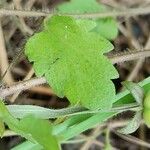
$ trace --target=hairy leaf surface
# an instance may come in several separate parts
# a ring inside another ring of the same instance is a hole
[[[45,26],[43,31],[36,34],[28,40],[25,48],[25,52],[28,57],[30,61],[34,63],[34,68],[37,76],[45,76],[49,84],[57,95],[60,97],[66,96],[73,105],[81,105],[90,109],[99,109],[104,108],[111,107],[112,101],[111,101],[115,95],[115,89],[111,79],[117,78],[118,74],[116,70],[111,63],[103,54],[113,49],[113,45],[109,41],[95,33],[87,31],[90,26],[85,26],[80,24],[74,19],[70,17],[66,16],[53,16],[52,18],[45,21]]]

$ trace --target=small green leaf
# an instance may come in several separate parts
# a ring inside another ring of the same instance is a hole
[[[96,23],[95,21],[86,19],[77,19],[76,21],[79,26],[81,26],[81,28],[84,27],[86,31],[90,31],[95,28],[97,24]]]
[[[52,128],[51,124],[47,121],[45,120],[39,119],[33,116],[29,116],[22,118],[24,119],[19,120],[15,118],[8,112],[7,108],[1,100],[0,101],[0,118],[3,122],[7,124],[9,128],[23,137],[24,137],[32,142],[37,142],[41,145],[47,150],[59,150],[59,145],[56,137],[52,135]],[[40,126],[40,131],[39,129]]]
[[[32,116],[28,116],[24,118],[19,122],[19,127],[24,133],[29,134],[31,135],[33,139],[39,143],[39,144],[43,146],[45,150],[59,150],[59,147],[56,137],[52,136],[52,127],[48,121],[39,119]]]
[[[140,126],[140,125],[142,118],[142,113],[140,110],[138,113],[137,111],[133,119],[129,121],[127,125],[123,128],[117,131],[124,134],[130,134],[136,131]]]
[[[36,34],[28,40],[25,48],[25,52],[31,62],[34,62],[33,66],[35,70],[36,76],[45,76],[49,84],[52,88],[55,93],[60,97],[66,96],[73,106],[78,104],[90,109],[97,109],[110,108],[112,104],[112,100],[115,95],[115,89],[114,85],[111,80],[118,77],[118,73],[110,61],[102,54],[113,50],[113,45],[109,41],[95,33],[86,31],[84,26],[80,26],[73,18],[66,16],[53,16],[50,20],[46,20],[44,30],[41,32]]]
[[[19,120],[18,120],[11,115],[2,101],[0,101],[0,117],[3,122],[6,123],[11,130],[14,131],[20,135],[34,142],[34,140],[31,135],[27,134],[26,134],[20,129],[19,124]]]
[[[73,14],[79,14],[90,13],[94,13],[101,12],[105,10],[106,10],[104,6],[105,5],[101,5],[95,0],[72,0],[69,2],[67,2],[60,5],[56,8],[57,12],[60,12],[66,14],[72,13]]]
[[[62,4],[57,6],[56,11],[57,12],[63,14],[77,14],[94,13],[98,13],[107,12],[107,10],[108,10],[106,6],[99,3],[95,0],[71,0],[71,1],[63,3]],[[111,40],[116,38],[118,34],[118,27],[116,19],[115,19],[111,17],[105,17],[107,18],[91,19],[95,22],[96,26],[93,23],[93,26],[91,29],[96,32],[100,34],[102,36],[108,39],[112,39]],[[90,19],[81,19],[87,21]],[[95,29],[93,29],[94,28],[95,26]]]
[[[138,104],[142,105],[144,96],[144,91],[142,87],[138,84],[134,83],[130,81],[126,81],[122,83],[130,92],[135,99]]]
[[[97,32],[102,36],[108,39],[114,39],[116,38],[118,34],[118,30],[117,21],[114,19],[110,17],[107,18],[99,19],[96,20],[97,25],[95,29],[93,30]]]

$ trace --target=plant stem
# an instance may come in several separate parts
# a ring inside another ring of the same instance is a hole
[[[39,106],[27,105],[7,105],[7,107],[10,113],[16,118],[22,118],[27,115],[32,114],[43,119],[56,118],[68,116],[82,115],[87,114],[93,114],[102,113],[115,112],[131,111],[137,111],[141,109],[139,105],[137,103],[134,103],[130,104],[126,104],[122,106],[119,107],[119,106],[109,109],[101,110],[87,110],[86,108],[82,107],[75,107],[65,108],[57,110],[45,108]]]
[[[62,142],[67,140],[78,135],[79,134],[97,125],[98,124],[100,124],[104,122],[110,118],[118,114],[120,112],[109,112],[107,113],[98,113],[94,115],[79,123],[77,123],[69,127],[65,130],[64,130],[59,133],[57,133],[58,138],[60,138],[60,142],[61,140]],[[63,123],[62,126],[55,127],[53,133],[54,131],[54,135],[56,130],[56,133],[58,129],[63,127]]]
[[[127,51],[115,54],[110,54],[108,53],[107,55],[109,59],[110,59],[113,64],[120,63],[128,61],[135,60],[141,58],[143,58],[150,57],[150,50],[131,50],[133,51],[129,50],[131,51]]]
[[[46,83],[46,79],[43,77],[39,77],[41,78],[36,78],[29,80],[23,81],[11,86],[12,87],[7,87],[0,89],[0,98],[5,98],[5,97],[13,94],[20,91],[26,90],[32,87]]]
[[[150,7],[147,7],[143,8],[133,8],[121,10],[112,10],[105,12],[101,13],[97,13],[81,14],[62,14],[65,15],[72,16],[78,18],[98,18],[111,17],[109,16],[113,17],[124,16],[129,16],[142,15],[149,14],[150,12]],[[0,15],[7,16],[13,16],[15,15],[23,17],[32,17],[51,16],[55,14],[56,13],[53,13],[49,11],[37,11],[21,10],[14,10],[4,9],[0,9]]]
[[[110,118],[112,118],[114,116],[127,110],[132,110],[132,108],[136,108],[136,110],[141,109],[137,104],[133,103],[134,104],[128,104],[121,107],[118,107],[112,108],[113,111],[101,112],[100,111],[97,113],[93,115],[81,122],[77,123],[71,125],[68,121],[71,122],[71,118],[73,122],[74,118],[72,116],[70,119],[63,123],[59,125],[54,127],[54,129],[53,134],[54,134],[60,138],[59,140],[61,141],[65,141],[73,137],[74,137],[82,132],[83,132],[93,127],[98,124],[100,124],[104,122]],[[70,124],[70,126],[66,126],[66,124]],[[135,109],[134,110],[135,112]]]

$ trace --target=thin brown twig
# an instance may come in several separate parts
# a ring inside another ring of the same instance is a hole
[[[131,23],[129,19],[127,19],[127,29],[129,30],[127,30],[124,28],[120,28],[123,32],[126,37],[128,37],[128,40],[131,45],[132,46],[137,49],[140,49],[141,45],[140,44],[136,39],[132,32],[132,27]],[[136,63],[136,64],[128,77],[127,80],[131,81],[135,80],[134,79],[138,74],[138,73],[142,66],[145,60],[145,58],[141,57]],[[145,126],[142,125],[140,128],[140,139],[144,141],[145,141],[145,135],[143,131],[144,131],[145,127]],[[150,35],[144,47],[144,49],[146,49],[150,48]],[[141,146],[141,150],[147,149],[145,147],[144,148],[142,144]]]
[[[143,146],[149,148],[150,148],[150,144],[147,142],[141,140],[137,138],[130,135],[124,135],[119,133],[114,130],[113,129],[113,133],[114,133],[123,139],[129,142],[133,143],[137,145]]]
[[[101,127],[99,126],[98,126],[94,129],[93,130],[93,131],[91,135],[89,136],[93,138],[90,138],[84,143],[80,149],[81,150],[85,150],[89,149],[89,148],[95,139],[101,132],[100,131]],[[101,146],[104,146],[103,142],[102,144],[101,142]],[[99,133],[99,134],[98,135],[98,133]]]
[[[145,60],[145,57],[141,57],[141,59],[140,57],[136,64],[134,68],[128,78],[129,81],[132,81],[138,73],[143,64]],[[144,47],[144,49],[146,49],[150,48],[150,34],[149,37]],[[138,44],[137,47],[138,48],[139,48]]]
[[[121,25],[119,25],[120,32],[121,31],[124,35],[125,36],[126,36],[129,41],[129,43],[131,43],[134,48],[137,49],[141,49],[141,45],[139,43],[132,34],[132,33],[129,32],[126,28]],[[139,59],[136,64],[132,71],[127,78],[128,81],[130,81],[134,80],[135,76],[139,73],[138,72],[142,65],[145,59],[145,57],[141,57],[143,56],[139,57]],[[144,49],[148,49],[148,48],[147,44],[146,44],[144,48]],[[126,23],[129,25],[127,26],[130,26],[129,23],[130,22]],[[130,39],[130,38],[128,37],[132,36],[131,38],[131,42]],[[143,51],[142,49],[141,52]],[[131,27],[127,27],[129,28]],[[150,42],[146,42],[148,43]]]
[[[19,16],[19,19],[20,23],[19,27],[22,32],[29,33],[31,36],[33,34],[33,30],[28,26],[26,24],[24,20],[24,17]],[[14,3],[16,8],[20,10],[22,9],[21,2],[21,0],[13,0]],[[29,9],[33,6],[31,5],[32,6],[27,9]]]
[[[9,65],[8,58],[5,45],[5,40],[4,39],[2,26],[1,21],[1,17],[0,19],[0,68],[2,76],[5,72],[7,67],[8,68]],[[4,81],[7,82],[5,83],[9,85],[13,83],[13,78],[10,71],[8,71],[8,72],[4,78]]]
[[[31,69],[23,80],[23,81],[28,80],[33,76],[34,72],[33,68],[31,68]],[[9,102],[10,101],[12,103],[14,103],[16,98],[18,97],[21,91],[20,91],[16,93],[10,98]]]
[[[129,16],[142,15],[149,14],[150,12],[150,7],[147,7],[143,8],[132,8],[121,10],[113,10],[101,13],[91,13],[87,14],[89,13],[83,14],[65,14],[63,15],[67,15],[79,18],[102,18],[111,16],[112,17],[125,16]],[[22,10],[10,10],[2,8],[1,10],[0,8],[0,15],[11,16],[15,15],[23,17],[32,17],[51,16],[55,14],[56,13],[54,13],[47,11],[38,11],[40,12],[36,11]]]
[[[144,59],[142,56],[137,62],[134,68],[128,77],[127,80],[131,81],[134,80],[134,79],[137,75],[143,64],[145,60],[145,56]],[[132,36],[132,39],[137,42],[133,43],[133,45],[136,49],[140,49],[141,47],[141,46],[138,41],[137,41],[133,35],[133,33],[131,31],[130,29],[130,31]],[[144,49],[149,49],[150,47],[150,34],[148,38],[148,39],[144,47]],[[131,25],[131,21],[129,24]]]
[[[13,94],[20,91],[26,90],[32,87],[46,83],[46,79],[43,77],[39,78],[35,78],[30,80],[20,82],[16,84],[11,86],[12,87],[6,87],[5,89],[1,89],[0,92],[0,96],[1,98],[5,98],[5,97]]]
[[[110,55],[108,53],[108,58],[110,59],[113,64],[120,63],[128,61],[137,60],[135,59],[150,57],[150,50],[142,50],[144,51],[138,50],[139,51],[135,50],[133,51],[127,51],[119,53],[115,55],[114,54]]]

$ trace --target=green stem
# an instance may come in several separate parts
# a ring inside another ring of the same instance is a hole
[[[88,130],[88,129],[93,127],[104,122],[108,119],[121,112],[109,112],[107,113],[99,113],[90,117],[87,119],[79,123],[75,124],[71,126],[59,133],[57,133],[57,136],[58,137],[60,141],[65,141],[76,136],[85,131]],[[56,126],[53,131],[54,135],[56,130],[56,133],[58,129],[58,127]],[[63,124],[62,125],[63,127]],[[59,127],[60,129],[60,126]]]
[[[80,107],[75,107],[65,108],[57,110],[45,108],[37,106],[27,105],[7,105],[7,107],[10,113],[16,118],[22,118],[27,115],[32,114],[38,117],[43,119],[56,118],[60,117],[71,116],[87,114],[94,114],[101,113],[114,112],[122,110],[123,111],[129,111],[127,110],[133,111],[137,111],[141,108],[140,107],[137,103],[132,103],[130,104],[126,104],[122,106],[117,106],[113,108],[109,109],[99,110],[87,110],[86,108]]]
[[[99,112],[93,111],[93,112],[97,113],[91,116],[88,116],[84,121],[83,119],[80,123],[80,117],[85,115],[85,114],[83,115],[84,112],[83,111],[81,115],[81,113],[76,116],[72,117],[61,124],[54,127],[53,132],[53,134],[57,135],[60,141],[65,141],[76,136],[81,133],[95,126],[104,122],[110,118],[118,114],[128,110],[134,111],[138,111],[142,109],[137,103],[133,103],[131,104],[127,104],[123,106],[119,107],[115,107],[111,109],[106,111],[107,110],[100,110]],[[79,121],[78,119],[79,117]]]

